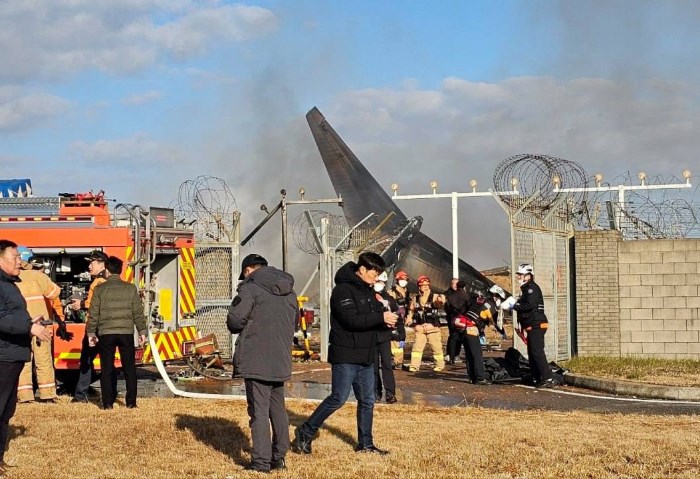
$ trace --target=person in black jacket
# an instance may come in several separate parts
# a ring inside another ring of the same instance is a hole
[[[374,364],[378,351],[378,333],[395,326],[398,316],[390,311],[385,311],[382,303],[376,299],[372,286],[385,268],[384,260],[377,253],[365,252],[359,256],[357,263],[349,262],[340,268],[335,276],[335,286],[331,295],[331,324],[328,359],[332,366],[332,376],[331,393],[305,422],[295,429],[293,452],[308,454],[312,452],[311,443],[316,433],[330,415],[344,405],[352,388],[357,399],[357,417],[358,439],[357,452],[377,453],[383,455],[389,453],[374,446],[372,433],[373,411],[375,400],[375,387]]]
[[[245,257],[242,263],[240,283],[228,312],[227,325],[231,333],[238,334],[234,355],[234,375],[244,378],[252,438],[252,460],[247,469],[262,472],[286,468],[285,457],[290,445],[289,430],[289,420],[285,407],[285,382],[291,379],[292,371],[291,348],[298,309],[296,294],[293,289],[294,279],[290,274],[270,266],[264,258],[256,253]]]
[[[536,387],[550,388],[554,387],[552,372],[547,360],[545,352],[545,336],[548,326],[548,321],[544,311],[544,301],[541,289],[534,281],[534,274],[532,266],[528,264],[521,264],[516,271],[516,276],[520,284],[521,292],[520,298],[516,302],[506,300],[503,304],[507,308],[514,310],[518,313],[517,317],[522,329],[527,335],[527,349],[529,366],[533,381]]]
[[[485,320],[481,313],[489,307],[475,294],[469,294],[466,290],[466,285],[464,281],[458,281],[457,288],[447,300],[454,312],[453,324],[459,336],[459,342],[464,346],[467,362],[467,372],[472,384],[484,385],[491,384],[485,378],[485,370],[479,335],[480,326]]]
[[[35,336],[40,341],[51,341],[52,330],[43,326],[39,322],[43,317],[31,318],[27,310],[27,305],[16,284],[20,280],[19,275],[21,264],[20,254],[17,249],[17,244],[8,240],[0,240],[0,477],[4,476],[8,466],[3,459],[8,440],[9,422],[15,411],[17,400],[17,391],[20,374],[25,363],[31,359],[31,336]]]

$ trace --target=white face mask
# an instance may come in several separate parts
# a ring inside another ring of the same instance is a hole
[[[398,284],[401,288],[405,288],[407,286],[408,282],[407,280],[400,280],[399,279]]]
[[[523,277],[518,280],[519,285],[522,286],[527,283],[527,280]]]
[[[385,283],[381,282],[375,282],[373,286],[373,287],[376,293],[377,291],[378,293],[383,291],[385,287]]]
[[[500,307],[501,304],[501,300],[498,298],[495,299],[495,304],[497,308]]]

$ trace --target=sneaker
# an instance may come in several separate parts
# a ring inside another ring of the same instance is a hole
[[[74,397],[73,399],[72,397],[71,403],[82,403],[86,404],[90,402],[89,401],[88,398],[84,397]]]
[[[408,369],[409,372],[416,372],[420,369],[419,368],[411,366],[409,366]]]
[[[478,385],[491,385],[492,383],[492,382],[485,379],[480,379],[482,380],[477,380],[473,381],[473,384]]]
[[[313,438],[302,431],[300,427],[295,428],[295,436],[292,445],[292,451],[296,453],[305,454],[312,454],[312,449],[311,445]]]
[[[389,452],[385,450],[380,449],[373,445],[369,445],[371,446],[362,447],[358,446],[355,447],[355,452],[362,453],[373,453],[384,456],[389,454]]]
[[[387,394],[386,399],[386,403],[391,404],[393,404],[397,402],[397,399],[395,395],[393,395]]]
[[[270,468],[265,468],[251,464],[248,464],[244,469],[244,470],[249,471],[262,473],[269,474],[270,472]]]
[[[281,458],[276,460],[272,460],[270,466],[270,470],[278,470],[285,469],[287,468],[285,458]]]
[[[535,386],[537,388],[552,388],[556,387],[552,379],[548,379],[548,380],[541,381],[536,383]]]

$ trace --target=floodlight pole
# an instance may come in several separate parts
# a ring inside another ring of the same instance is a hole
[[[483,192],[478,192],[474,190],[471,192],[454,192],[442,194],[437,193],[437,186],[432,184],[433,190],[433,194],[403,195],[398,195],[398,188],[395,184],[391,186],[394,194],[390,197],[394,200],[410,200],[433,199],[442,199],[451,198],[452,244],[453,251],[452,266],[452,270],[453,278],[459,278],[459,254],[458,207],[458,198],[489,197],[507,195],[518,195],[518,191],[494,192],[491,190]]]

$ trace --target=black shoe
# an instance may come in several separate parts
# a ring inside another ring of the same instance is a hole
[[[548,380],[541,381],[536,383],[535,386],[537,388],[552,388],[556,387],[552,379],[548,379]]]
[[[287,468],[285,458],[281,458],[276,460],[272,460],[270,466],[270,470],[276,470],[285,469]]]
[[[113,405],[102,405],[101,408],[103,410],[111,410],[113,409]]]
[[[386,403],[391,404],[393,404],[397,402],[397,399],[395,395],[391,394],[387,394],[386,399]]]
[[[251,464],[244,468],[244,470],[268,474],[270,473],[270,469],[267,469]]]
[[[137,405],[135,404],[127,404],[126,407],[128,409],[133,409],[137,408]]]
[[[377,393],[375,396],[375,402],[380,402],[382,398],[382,394],[381,393]]]
[[[71,403],[85,403],[85,404],[89,403],[89,400],[87,398],[79,397],[74,397],[73,399],[72,397]]]
[[[389,451],[384,450],[380,449],[373,445],[365,447],[363,447],[358,446],[355,448],[355,452],[364,453],[375,453],[382,456],[390,454],[389,453]]]
[[[477,380],[473,381],[473,384],[478,385],[491,385],[492,383],[492,382],[485,379],[480,379],[482,380]]]
[[[313,437],[306,434],[302,431],[300,427],[295,428],[295,435],[294,440],[292,444],[292,451],[296,453],[311,454],[312,452],[312,448],[311,444],[313,439]]]

